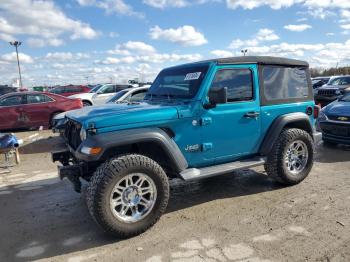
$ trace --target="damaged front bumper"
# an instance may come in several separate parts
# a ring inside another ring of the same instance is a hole
[[[58,161],[64,166],[58,166],[58,174],[61,180],[65,178],[67,178],[73,185],[75,191],[79,193],[81,192],[81,185],[80,177],[82,177],[86,168],[86,164],[82,163],[74,164],[76,163],[72,162],[72,156],[69,150],[66,151],[52,152],[52,161],[54,162]]]

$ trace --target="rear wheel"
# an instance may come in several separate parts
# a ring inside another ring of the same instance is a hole
[[[145,231],[157,222],[166,209],[169,197],[169,186],[168,179],[162,168],[156,162],[149,158],[141,155],[131,154],[110,159],[99,167],[92,177],[87,189],[86,196],[87,205],[91,215],[95,220],[105,231],[119,237],[124,238],[137,235]]]
[[[305,179],[310,172],[313,165],[314,146],[312,137],[306,131],[299,129],[292,128],[290,129],[284,129],[275,143],[272,150],[269,155],[265,167],[266,173],[278,182],[287,185],[294,185],[299,183]]]

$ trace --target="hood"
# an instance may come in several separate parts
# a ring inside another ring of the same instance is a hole
[[[78,99],[76,98],[83,99],[91,99],[92,97],[95,93],[81,93],[73,95],[72,95],[67,98],[69,98]]]
[[[350,102],[348,102],[336,101],[332,103],[325,107],[324,112],[329,116],[341,116],[350,117]]]
[[[106,104],[99,106],[84,107],[84,108],[68,112],[66,116],[78,122],[82,123],[85,128],[88,128],[93,123],[95,128],[99,128],[132,124],[150,122],[170,120],[178,118],[178,111],[176,107],[167,105],[151,104],[144,102],[143,103],[127,104]]]
[[[327,84],[322,86],[318,89],[337,89],[342,90],[347,88],[350,87],[350,85],[327,85]]]

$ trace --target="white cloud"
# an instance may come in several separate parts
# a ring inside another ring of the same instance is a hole
[[[74,20],[66,16],[52,1],[12,0],[1,0],[0,19],[0,33],[8,36],[22,35],[36,36],[42,38],[49,39],[68,34],[73,39],[83,38],[87,39],[91,39],[96,37],[99,34],[94,30],[89,25],[78,20]]]
[[[279,39],[279,37],[273,30],[266,28],[262,28],[264,29],[260,29],[256,35],[251,39],[247,40],[236,39],[231,42],[229,46],[230,49],[235,49],[245,47],[243,48],[257,46],[260,44],[258,43],[269,41],[274,41]]]
[[[209,2],[221,2],[221,0],[143,0],[143,3],[152,7],[161,9],[168,8],[180,8],[188,6],[193,5],[203,4]]]
[[[350,24],[345,24],[341,25],[341,28],[346,30],[350,30]]]
[[[86,53],[81,53],[61,52],[49,52],[45,57],[46,60],[61,60],[59,61],[68,60],[79,60],[86,59],[90,58],[90,55]]]
[[[313,9],[317,8],[321,9],[330,8],[340,8],[344,9],[346,8],[350,8],[350,1],[346,0],[226,0],[227,6],[230,8],[235,9],[240,7],[246,9],[252,9],[264,6],[268,6],[274,9],[278,9],[290,7],[296,4],[301,4],[306,7]]]
[[[106,13],[109,14],[115,13],[120,15],[124,15],[135,16],[140,17],[140,18],[144,16],[143,14],[135,11],[134,10],[131,5],[126,4],[123,0],[77,0],[78,4],[82,6],[94,6],[105,10]]]
[[[108,35],[110,38],[115,38],[119,37],[119,33],[115,32],[109,32]]]
[[[290,31],[297,32],[301,32],[312,28],[312,26],[307,24],[301,24],[295,25],[292,24],[284,26],[284,28]]]
[[[300,0],[226,0],[227,6],[232,9],[235,9],[241,7],[245,9],[252,9],[267,5],[268,6],[269,6],[273,9],[279,9],[285,7],[289,7],[297,3],[303,2]]]
[[[0,57],[0,61],[5,62],[17,62],[17,57],[16,52],[12,52],[12,53],[5,54]],[[19,57],[20,63],[33,63],[33,61],[32,57],[28,55],[23,53],[18,53]]]
[[[158,8],[175,7],[184,7],[188,5],[189,3],[185,0],[143,0],[143,4],[144,3],[153,7]]]
[[[278,35],[274,33],[274,31],[270,29],[264,28],[265,29],[260,29],[258,33],[257,34],[256,39],[259,41],[272,41],[280,39]]]
[[[198,46],[206,44],[208,42],[207,40],[202,33],[198,32],[193,26],[186,25],[175,29],[171,28],[167,29],[162,29],[158,26],[156,26],[150,29],[150,35],[152,39],[161,40],[165,40],[182,45],[183,46]]]
[[[140,63],[154,63],[175,62],[183,61],[185,62],[200,61],[198,60],[202,59],[202,55],[198,54],[183,54],[183,55],[172,53],[174,54],[160,53],[153,53],[155,54],[145,55],[141,55],[122,57],[123,58],[108,57],[102,61],[97,61],[94,63],[101,64],[107,64],[105,65],[114,64],[122,64],[124,63],[129,64],[137,62]]]
[[[233,55],[233,53],[229,51],[225,50],[212,50],[210,53],[213,55],[217,57],[222,57],[220,58],[227,57],[232,57]]]
[[[143,42],[137,41],[129,41],[122,45],[121,44],[121,49],[126,49],[130,51],[134,51],[140,54],[145,54],[152,53],[156,52],[156,49],[154,47]]]
[[[64,42],[62,39],[54,38],[50,39],[34,38],[29,38],[28,37],[27,42],[30,47],[39,48],[46,46],[46,45],[56,47],[60,46],[64,44]]]

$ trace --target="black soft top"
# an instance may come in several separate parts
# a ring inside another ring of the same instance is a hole
[[[307,62],[299,60],[284,58],[280,57],[264,56],[242,56],[240,57],[235,57],[223,58],[213,59],[199,62],[197,63],[213,62],[219,64],[254,64],[273,65],[297,66],[304,67],[309,67],[309,65]]]

